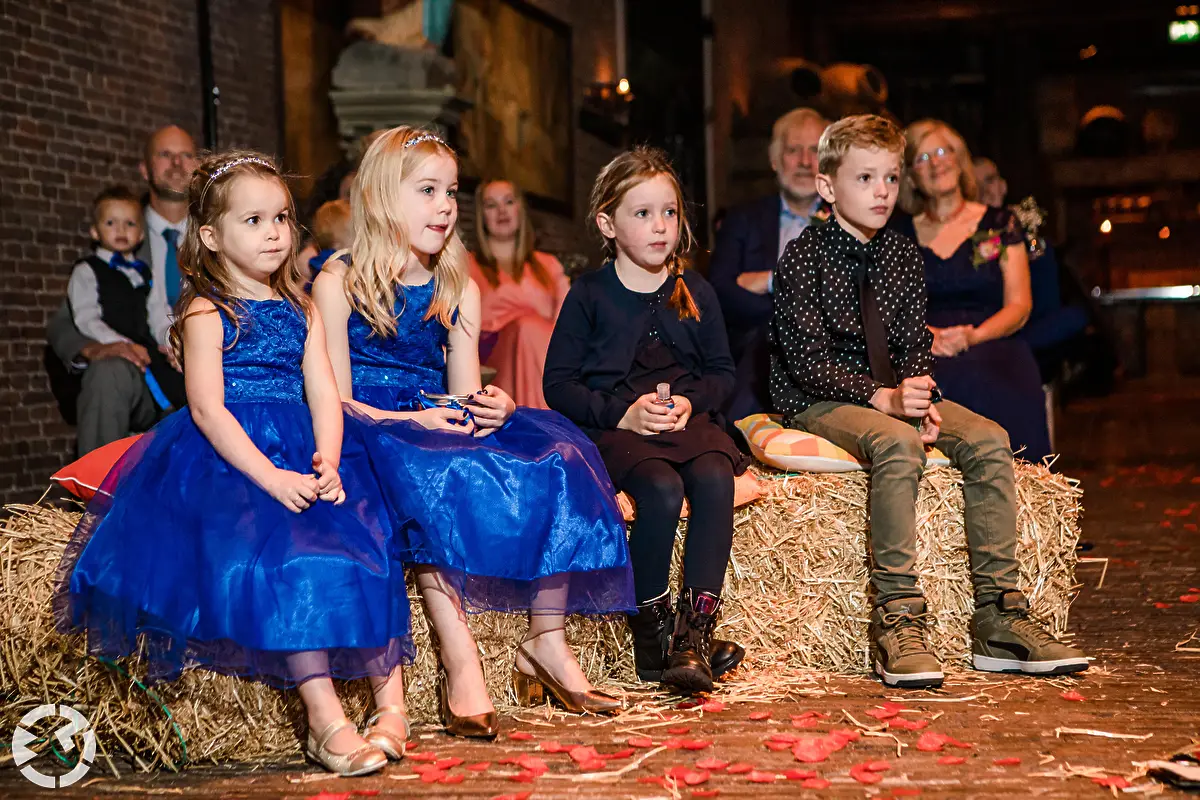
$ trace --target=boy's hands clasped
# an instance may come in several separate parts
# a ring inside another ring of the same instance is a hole
[[[909,420],[920,420],[918,432],[923,443],[928,444],[935,442],[938,436],[942,419],[933,401],[937,383],[929,376],[918,376],[905,379],[897,388],[879,388],[872,397],[870,403],[876,410],[894,417]]]
[[[692,406],[687,397],[672,394],[673,407],[658,403],[656,393],[649,393],[639,397],[627,410],[618,424],[618,428],[632,431],[641,435],[654,435],[667,432],[684,430],[692,412]]]

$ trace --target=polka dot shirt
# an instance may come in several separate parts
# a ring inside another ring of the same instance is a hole
[[[867,405],[875,391],[883,386],[870,376],[857,276],[864,258],[888,337],[889,355],[898,380],[932,373],[934,361],[930,350],[933,338],[926,326],[926,296],[923,261],[916,245],[906,237],[886,228],[867,243],[861,243],[834,219],[824,226],[808,229],[788,244],[775,271],[775,300],[770,332],[771,354],[770,389],[773,406],[789,419],[817,402],[830,401]]]

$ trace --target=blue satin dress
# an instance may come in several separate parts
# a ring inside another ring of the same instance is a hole
[[[66,547],[54,609],[62,632],[86,631],[89,652],[114,658],[134,652],[142,635],[150,677],[171,679],[191,665],[286,687],[316,676],[351,678],[387,674],[413,657],[403,566],[390,534],[389,517],[362,443],[362,425],[347,417],[340,471],[347,499],[340,507],[322,500],[299,514],[290,511],[221,457],[184,409],[169,416],[135,443],[110,472]],[[285,301],[240,301],[240,331],[222,314],[226,350],[223,358],[224,404],[259,450],[279,468],[310,474],[316,445],[301,370],[308,325],[302,313]]]
[[[468,611],[493,610],[511,612],[528,611],[539,579],[560,576],[570,579],[564,607],[539,610],[596,615],[635,609],[625,525],[609,478],[593,442],[563,416],[548,410],[518,408],[502,429],[484,438],[427,429],[409,419],[374,422],[368,449],[396,529],[412,563],[435,566],[456,586]],[[348,328],[354,398],[363,404],[388,411],[417,410],[417,392],[445,393],[447,329],[435,319],[424,319],[433,297],[434,281],[421,286],[397,286],[397,335],[387,338],[376,335],[362,316],[352,311]]]

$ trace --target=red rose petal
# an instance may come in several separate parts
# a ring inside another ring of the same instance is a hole
[[[808,739],[803,741],[796,743],[792,750],[794,758],[798,761],[805,763],[818,763],[826,760],[830,752],[821,740],[813,739]]]
[[[521,792],[523,793],[498,795],[489,799],[491,800],[527,800],[532,794],[532,792]]]
[[[548,767],[545,761],[539,757],[528,754],[522,754],[516,758],[516,764],[532,772],[541,773],[548,771]]]
[[[683,739],[679,738],[672,738],[665,740],[662,744],[662,746],[670,750],[677,750],[683,748]]]
[[[447,770],[464,763],[464,759],[460,757],[447,757],[436,762],[435,766],[440,769]]]
[[[794,745],[791,743],[785,741],[767,740],[764,744],[765,747],[773,752],[780,752],[791,749]]]
[[[873,772],[883,772],[891,769],[891,765],[886,761],[873,761],[864,763],[862,766],[866,769]]]
[[[920,796],[921,792],[919,789],[901,787],[892,790],[892,797],[911,797]]]
[[[439,757],[436,753],[430,752],[407,753],[406,749],[406,756],[409,760],[429,762],[437,761]]]
[[[882,776],[869,769],[863,764],[855,764],[849,771],[850,777],[856,781],[863,784],[875,784],[882,781]]]
[[[436,765],[429,763],[419,763],[412,766],[412,771],[416,774],[420,774],[422,775],[429,772],[435,772],[440,771]]]
[[[1069,701],[1082,702],[1086,700],[1086,698],[1076,690],[1069,690],[1061,694],[1062,698]]]
[[[975,745],[972,743],[968,743],[960,741],[952,737],[946,736],[944,738],[945,743],[953,747],[961,749],[972,749]]]
[[[788,732],[777,732],[770,735],[769,740],[771,741],[784,742],[793,744],[804,739],[800,735]]]
[[[466,769],[472,771],[476,772],[480,772],[485,771],[490,768],[491,762],[479,762],[467,766]]]
[[[729,766],[729,762],[710,757],[696,762],[695,768],[708,771],[720,771]]]
[[[771,772],[767,772],[756,770],[752,770],[746,777],[748,781],[756,783],[774,783],[776,779],[776,775]]]
[[[783,770],[783,776],[788,780],[805,780],[817,777],[817,773],[813,771],[808,771],[792,769]]]
[[[508,734],[508,739],[515,741],[526,741],[534,739],[534,735],[526,731],[515,731]]]
[[[832,784],[826,779],[817,777],[804,780],[801,785],[804,788],[818,790],[826,789]]]
[[[1021,764],[1021,759],[1018,757],[1006,757],[993,760],[993,764],[997,766],[1015,766]]]
[[[931,731],[927,731],[920,736],[916,743],[916,748],[921,751],[930,752],[934,752],[941,751],[946,742],[944,735]]]
[[[653,742],[651,738],[646,736],[631,736],[626,740],[626,744],[635,748],[648,748],[653,747]]]
[[[509,781],[524,783],[530,783],[536,780],[539,774],[528,770],[525,770],[515,775],[509,776]]]
[[[683,725],[666,728],[666,733],[672,736],[682,736],[687,734],[691,731],[690,726]]]
[[[683,741],[682,745],[684,749],[691,751],[701,750],[707,748],[713,744],[712,740],[694,739],[688,739]]]
[[[890,701],[886,701],[881,705],[886,710],[899,712],[902,711],[909,710],[908,706]]]
[[[948,756],[950,755],[939,758],[936,762],[940,765],[959,765],[965,763],[966,758],[961,756]]]
[[[701,710],[708,713],[717,713],[725,710],[726,704],[719,700],[708,700],[701,705]]]
[[[743,762],[738,762],[727,767],[726,772],[729,774],[739,774],[748,773],[754,770],[754,766],[751,764]]]
[[[689,786],[693,786],[702,784],[708,781],[710,777],[710,773],[706,771],[695,771],[689,770],[684,777],[684,782]]]
[[[611,759],[622,759],[627,758],[633,755],[635,751],[635,749],[631,747],[627,747],[610,754],[605,754],[604,757]]]
[[[772,715],[770,711],[756,711],[750,713],[748,717],[750,720],[755,721],[769,720]]]
[[[436,769],[432,769],[421,773],[421,783],[438,783],[446,774],[444,771]]]
[[[569,757],[577,763],[598,759],[599,755],[593,746],[576,746],[571,748],[568,752]]]
[[[890,719],[898,715],[898,711],[885,708],[877,708],[875,709],[870,709],[865,712],[867,715],[881,721]]]
[[[605,769],[607,765],[606,761],[599,758],[578,762],[577,761],[578,768],[583,771],[596,771]]]
[[[1185,603],[1195,603],[1200,602],[1200,594],[1185,594],[1180,596],[1179,597],[1179,601]]]
[[[653,784],[658,785],[665,788],[667,785],[667,779],[662,776],[640,776],[637,780],[638,783]]]
[[[1128,780],[1120,776],[1109,776],[1105,777],[1092,777],[1094,783],[1107,788],[1110,787],[1121,789],[1127,788],[1131,785]]]
[[[830,731],[829,737],[841,739],[846,742],[853,742],[861,739],[862,734],[857,730],[841,728]]]
[[[887,721],[888,730],[901,730],[914,731],[926,728],[929,724],[929,720],[924,719],[910,720],[898,716]]]
[[[1157,609],[1166,609],[1171,608],[1173,604],[1165,602],[1155,602],[1153,606]]]
[[[496,763],[500,765],[514,765],[518,763],[518,758],[509,756],[499,759]]]
[[[678,710],[687,710],[699,707],[702,702],[692,699],[694,700],[686,700],[677,704],[674,708]]]
[[[713,798],[720,795],[720,789],[706,789],[704,790],[691,790],[691,797],[696,798]]]
[[[791,724],[794,728],[801,729],[809,729],[816,728],[819,722],[818,718],[812,717],[807,718],[793,719]]]
[[[1191,586],[1188,590],[1189,593],[1195,593],[1200,594],[1200,588],[1192,587]]]
[[[564,752],[568,752],[572,749],[573,745],[564,745],[557,741],[544,741],[539,744],[539,749],[543,752],[551,754],[555,754]]]
[[[828,719],[830,715],[825,713],[811,710],[790,716],[792,720],[813,718],[820,719]]]
[[[463,782],[465,778],[465,775],[461,773],[446,773],[441,778],[440,783],[445,784],[458,784]]]

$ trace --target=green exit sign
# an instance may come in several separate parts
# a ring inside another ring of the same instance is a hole
[[[1173,43],[1193,43],[1200,39],[1200,21],[1193,19],[1186,20],[1177,20],[1169,22],[1169,40]]]

